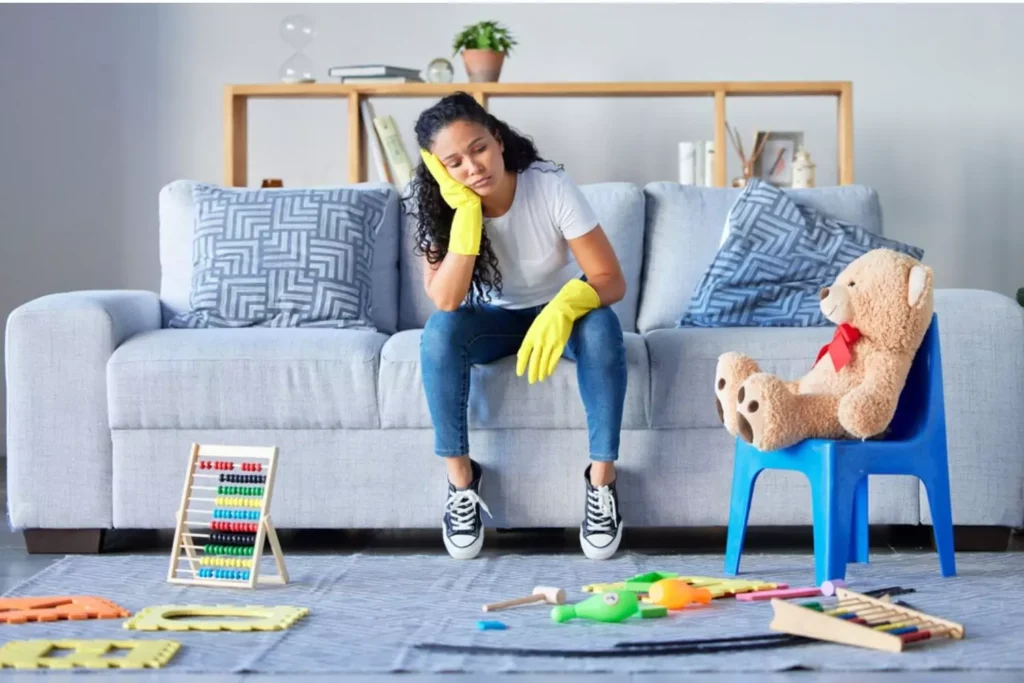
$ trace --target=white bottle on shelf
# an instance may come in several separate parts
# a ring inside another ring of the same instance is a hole
[[[803,146],[800,146],[794,156],[794,160],[792,168],[792,188],[811,188],[815,187],[815,170],[816,166],[811,160],[809,153]]]
[[[696,159],[696,143],[689,141],[683,141],[678,143],[678,173],[679,183],[683,185],[696,185],[696,172],[697,168]]]

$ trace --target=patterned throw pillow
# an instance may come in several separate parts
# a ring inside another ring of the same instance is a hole
[[[170,328],[253,327],[316,327],[376,330],[371,317],[371,264],[377,231],[384,216],[388,198],[387,189],[270,189],[252,190],[199,185],[194,190],[196,219],[193,243],[193,271],[189,310],[169,320]]]
[[[746,186],[730,210],[728,220],[729,232],[711,264],[698,283],[678,327],[806,327],[831,325],[819,308],[819,289],[831,284],[842,269],[862,254],[877,248],[889,248],[920,259],[924,253],[922,249],[882,237],[860,227],[824,215],[810,207],[798,205],[786,192],[766,182],[755,179]]]

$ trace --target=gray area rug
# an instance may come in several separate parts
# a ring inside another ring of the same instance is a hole
[[[166,583],[166,556],[68,556],[6,593],[6,597],[87,594],[109,598],[135,614],[145,607],[166,604],[297,606],[309,608],[310,614],[287,630],[263,633],[142,632],[123,629],[121,619],[2,626],[3,641],[58,638],[177,639],[183,646],[164,671],[197,673],[576,672],[767,672],[800,669],[827,671],[908,670],[1024,670],[1019,641],[1024,628],[1024,553],[958,554],[958,577],[943,580],[934,554],[878,554],[869,565],[851,565],[847,579],[850,590],[863,591],[895,585],[917,589],[901,598],[923,611],[965,624],[966,636],[962,641],[938,640],[915,644],[901,655],[821,643],[734,653],[613,657],[577,657],[447,653],[420,649],[417,644],[432,643],[508,648],[607,649],[622,641],[694,639],[770,634],[771,605],[719,599],[708,608],[672,613],[668,617],[607,624],[579,620],[558,624],[551,621],[549,606],[531,605],[485,615],[481,604],[529,594],[535,585],[563,586],[571,603],[591,596],[580,589],[586,584],[612,582],[649,571],[722,577],[721,555],[656,556],[624,554],[602,563],[571,555],[484,555],[472,561],[455,561],[444,555],[390,555],[374,554],[285,556],[291,583],[249,590],[179,586]],[[745,555],[740,576],[801,586],[813,585],[813,560],[808,555]],[[497,619],[509,626],[505,631],[479,631],[478,620]]]

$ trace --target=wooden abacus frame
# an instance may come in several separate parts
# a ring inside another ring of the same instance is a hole
[[[214,445],[203,445],[192,443],[181,502],[178,512],[173,546],[167,580],[172,583],[218,587],[253,588],[259,583],[274,584],[287,584],[288,576],[280,544],[270,517],[270,503],[276,472],[278,449],[274,447],[249,447]],[[261,498],[251,565],[248,580],[205,578],[199,578],[200,560],[195,551],[203,546],[196,543],[195,538],[209,537],[210,533],[198,533],[190,530],[190,526],[211,526],[212,511],[195,510],[191,506],[195,489],[217,491],[217,486],[208,487],[195,484],[196,477],[212,476],[196,473],[201,458],[217,458],[232,462],[236,460],[266,461],[266,477]],[[278,574],[274,575],[261,575],[259,569],[264,543],[269,540]],[[211,514],[211,519],[195,519],[188,517],[190,513]],[[178,566],[183,559],[190,564],[186,570]],[[186,557],[181,556],[181,550],[185,550]]]
[[[906,626],[913,626],[928,632],[927,639],[938,637],[962,639],[966,631],[961,624],[932,616],[922,612],[895,604],[885,599],[876,599],[838,587],[835,594],[839,599],[835,608],[847,608],[863,614],[867,624],[856,623],[798,604],[793,604],[777,598],[770,600],[775,614],[770,626],[773,630],[814,639],[897,653],[904,649],[905,640],[897,635],[878,630],[874,626],[895,620]]]

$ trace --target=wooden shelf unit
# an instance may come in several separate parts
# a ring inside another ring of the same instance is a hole
[[[243,186],[247,185],[247,113],[249,100],[255,98],[346,98],[348,105],[348,175],[350,183],[365,182],[368,176],[367,140],[361,114],[361,103],[364,98],[413,97],[439,98],[460,90],[470,94],[486,108],[491,97],[712,97],[715,105],[715,187],[727,187],[726,155],[728,151],[726,124],[726,98],[731,97],[814,97],[829,96],[837,99],[837,182],[842,185],[854,183],[853,158],[852,84],[848,81],[744,82],[721,81],[707,82],[648,82],[457,83],[352,84],[330,83],[298,84],[255,84],[227,85],[224,89],[224,186]]]

